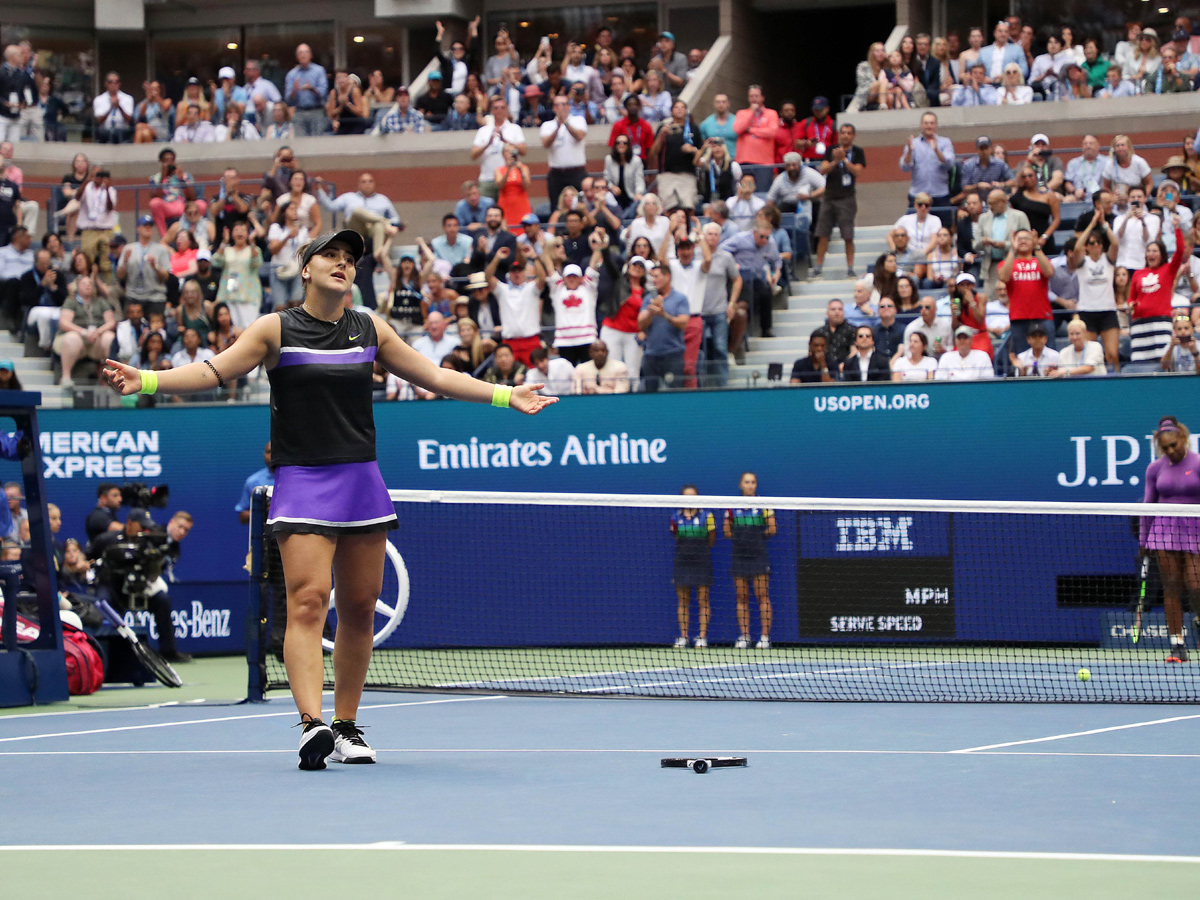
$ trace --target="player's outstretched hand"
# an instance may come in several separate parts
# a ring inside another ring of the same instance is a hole
[[[139,392],[141,388],[141,380],[139,370],[133,367],[112,359],[106,359],[100,375],[105,382],[121,395],[131,395]]]
[[[525,384],[515,387],[510,398],[510,407],[527,415],[535,415],[547,406],[557,403],[559,398],[555,396],[545,396],[533,393],[544,388],[545,384]]]

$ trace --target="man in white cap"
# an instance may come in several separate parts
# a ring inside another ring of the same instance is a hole
[[[986,352],[971,348],[975,330],[965,325],[960,325],[954,332],[954,349],[943,354],[939,360],[936,378],[940,380],[982,380],[994,377],[993,363]]]
[[[1050,148],[1050,139],[1043,133],[1038,133],[1032,136],[1026,162],[1036,171],[1039,189],[1062,192],[1065,176],[1064,165],[1059,157],[1053,154]]]
[[[603,261],[603,249],[607,241],[598,228],[588,237],[592,253],[586,273],[577,264],[568,264],[562,270],[561,276],[551,273],[550,278],[550,295],[555,315],[555,330],[554,345],[560,355],[574,366],[588,361],[590,344],[597,338],[596,309],[598,294],[599,268]]]

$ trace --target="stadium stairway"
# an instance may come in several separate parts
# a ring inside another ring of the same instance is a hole
[[[730,366],[731,385],[765,383],[770,363],[783,364],[783,381],[787,382],[793,363],[806,355],[810,333],[824,323],[826,306],[831,299],[840,299],[849,306],[853,296],[853,280],[845,277],[846,267],[845,247],[839,235],[834,234],[823,267],[824,278],[805,281],[807,270],[798,270],[786,298],[777,297],[773,325],[774,338],[750,337],[744,364]],[[891,226],[857,227],[855,231],[855,268],[860,278],[880,254],[887,250],[886,235]],[[780,299],[786,300],[786,307],[780,308]]]

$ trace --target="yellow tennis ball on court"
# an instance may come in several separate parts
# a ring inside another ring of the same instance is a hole
[[[1090,670],[1086,668],[1079,668],[1077,675],[1078,680],[1085,682],[1090,680],[1091,676]]]

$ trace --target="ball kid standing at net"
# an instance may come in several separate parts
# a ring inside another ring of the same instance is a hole
[[[1182,595],[1188,590],[1193,600],[1200,599],[1200,518],[1143,516],[1140,523],[1140,545],[1146,551],[1156,553],[1162,580],[1164,604],[1170,638],[1170,647],[1166,661],[1170,663],[1188,662],[1183,622]],[[1189,449],[1189,431],[1174,415],[1161,418],[1154,436],[1154,442],[1161,454],[1146,469],[1144,503],[1200,503],[1200,455]]]
[[[715,520],[711,512],[692,508],[678,510],[671,516],[670,529],[676,541],[673,581],[677,592],[679,635],[674,645],[677,649],[688,647],[690,602],[692,587],[695,587],[698,611],[698,635],[694,643],[697,649],[706,648],[708,627],[710,618],[710,591],[713,581],[712,550],[716,536]],[[680,492],[686,496],[698,495],[697,487],[686,484]]]
[[[407,345],[383,320],[344,305],[365,242],[354,230],[325,233],[299,251],[305,294],[302,306],[259,317],[229,348],[210,360],[158,373],[138,370],[114,360],[106,360],[103,378],[121,394],[188,393],[212,390],[263,365],[271,382],[271,447],[277,476],[267,525],[280,547],[288,603],[284,658],[292,693],[304,728],[300,742],[300,769],[324,769],[326,758],[348,763],[373,763],[376,757],[355,722],[372,650],[375,604],[382,588],[387,532],[398,525],[395,512],[377,465],[372,403],[372,371],[376,360],[391,373],[432,393],[536,414],[557,399],[534,394],[544,385],[492,386],[455,371],[437,367]],[[322,722],[323,652],[321,641],[332,585],[336,575],[338,620],[333,656],[335,683],[333,728]]]
[[[732,558],[731,571],[735,584],[737,618],[740,632],[735,649],[748,649],[750,638],[749,590],[752,581],[760,612],[761,636],[756,645],[756,649],[770,649],[772,610],[769,594],[769,558],[767,548],[767,538],[775,535],[778,530],[773,510],[755,507],[727,509],[724,521],[724,534],[732,543]],[[757,476],[751,472],[744,472],[738,484],[744,497],[753,498],[757,491]]]

